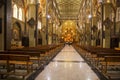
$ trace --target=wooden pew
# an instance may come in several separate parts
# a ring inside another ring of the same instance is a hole
[[[23,76],[23,78],[29,74],[30,72],[31,70],[32,72],[33,65],[32,67],[33,64],[30,60],[30,56],[28,55],[21,55],[13,54],[9,54],[9,63],[13,65],[14,65],[14,72],[12,74],[20,76]],[[25,73],[26,72],[22,73],[16,73],[16,69],[15,71],[16,67],[16,64],[17,65],[27,66],[26,67],[27,72]]]
[[[43,62],[48,60],[47,56],[48,58],[48,49],[44,48],[39,48],[39,49],[34,47],[32,48],[31,46],[30,48],[26,48],[14,50],[10,50],[12,51],[16,51],[20,53],[23,52],[25,53],[23,54],[28,54],[33,57],[30,58],[33,60],[38,60],[39,65],[40,64],[40,60]],[[34,54],[34,55],[33,56],[33,54]],[[38,57],[35,57],[36,56]]]
[[[41,53],[40,52],[36,52],[24,51],[7,51],[8,54],[15,54],[28,55],[30,56],[30,60],[37,61],[37,63],[40,67],[40,59],[41,61],[40,56]]]
[[[110,55],[114,54],[113,55],[117,53],[120,53],[120,51],[112,49],[106,48],[95,48],[88,50],[90,51],[88,56],[86,57],[92,64],[97,61],[95,60],[101,56],[102,57],[104,57],[105,54],[108,55],[112,54]],[[103,53],[103,54],[102,55],[102,53]]]
[[[24,51],[1,51],[0,53],[5,54],[14,54],[18,55],[16,54],[21,55],[29,55],[30,56],[30,60],[34,63],[32,64],[35,64],[35,66],[37,61],[37,67],[36,65],[34,68],[35,69],[39,68],[42,63],[41,64],[41,59],[40,55],[41,53],[40,52],[36,52]]]
[[[96,56],[93,61],[96,63],[96,67],[98,67],[100,63],[101,62],[105,60],[105,56],[120,56],[120,53],[115,52],[117,53],[115,53],[111,52],[107,51],[109,52],[98,52],[97,51]]]
[[[104,73],[105,71],[104,75],[105,73],[106,77],[107,75],[110,80],[112,77],[116,78],[114,77],[118,78],[119,77],[120,79],[120,71],[118,72],[119,71],[113,72],[109,72],[107,71],[109,67],[113,67],[113,68],[117,66],[119,66],[120,68],[120,55],[118,56],[105,56],[104,59],[105,57],[105,62],[102,63],[102,64],[104,67]]]
[[[7,66],[6,69],[7,72],[5,73],[4,74],[1,70],[0,75],[11,75],[22,76],[24,79],[26,75],[27,76],[30,72],[30,69],[32,72],[32,66],[33,64],[30,60],[30,56],[29,55],[25,55],[11,54],[0,54],[0,62],[2,63],[2,67],[4,62],[5,64],[4,66]],[[19,68],[16,68],[16,65],[21,65],[26,67],[26,72],[17,72],[17,70],[15,70]],[[13,70],[11,72],[10,67],[11,65]],[[5,63],[6,61],[7,63]]]
[[[11,49],[7,51],[10,51],[16,54],[16,53],[20,54],[24,54],[22,55],[26,54],[31,56],[33,56],[29,58],[32,60],[38,60],[38,63],[42,62],[43,63],[49,62],[56,54],[56,51],[57,53],[58,49],[60,50],[62,49],[58,47],[62,47],[62,45],[44,45],[44,46],[30,47],[26,47],[18,49]]]
[[[10,67],[9,63],[9,59],[8,55],[4,54],[0,54],[0,75],[8,75],[9,70],[10,72],[10,68],[9,65]]]
[[[48,61],[52,58],[53,54],[53,50],[54,48],[55,50],[56,46],[51,45],[53,46],[49,45],[44,45],[44,46],[30,47],[25,47],[21,49],[14,49],[16,50],[12,49],[8,51],[22,51],[27,52],[31,52],[35,53],[33,52],[37,53],[35,52],[40,52],[40,57],[43,59],[41,60]]]
[[[80,54],[84,55],[83,56],[86,60],[91,62],[91,66],[92,65],[100,72],[106,76],[110,78],[108,79],[111,80],[112,77],[119,77],[120,79],[120,71],[119,74],[112,74],[114,73],[110,74],[110,72],[108,75],[107,69],[108,71],[108,67],[112,65],[112,67],[119,66],[120,66],[120,50],[117,50],[106,48],[93,47],[83,46],[78,45],[74,47],[76,48],[76,49]],[[98,68],[102,66],[102,69]],[[95,63],[95,67],[94,65]]]

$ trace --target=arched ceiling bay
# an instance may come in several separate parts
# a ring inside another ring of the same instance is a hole
[[[83,0],[54,0],[55,3],[58,9],[59,15],[60,15],[60,19],[66,19],[64,20],[68,19],[66,20],[70,19],[73,20],[71,19],[76,19],[74,20],[78,19],[78,16],[81,5]]]

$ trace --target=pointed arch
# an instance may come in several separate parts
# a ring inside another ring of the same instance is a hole
[[[116,21],[120,21],[120,8],[117,8],[117,14],[116,19],[117,17]]]

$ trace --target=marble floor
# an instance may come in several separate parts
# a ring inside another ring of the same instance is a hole
[[[96,74],[94,72],[84,60],[75,50],[72,46],[66,45],[58,54],[45,68],[36,78],[35,80],[100,80]]]

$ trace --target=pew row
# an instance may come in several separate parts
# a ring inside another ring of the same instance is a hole
[[[75,44],[73,45],[74,47],[78,52],[88,63],[89,64],[90,64],[95,68],[102,74],[110,80],[113,78],[119,78],[120,80],[120,70],[119,71],[118,69],[120,69],[120,54],[120,50],[118,50],[107,48],[96,47],[88,46],[82,46],[78,44]],[[114,67],[114,71],[113,69]],[[117,67],[117,70],[116,69]]]
[[[27,76],[30,72],[32,72],[33,63],[30,61],[30,56],[28,55],[22,55],[8,54],[0,54],[0,69],[1,67],[0,73],[1,77],[3,75],[7,75],[7,76],[11,75],[22,76],[24,79],[26,75]],[[25,72],[18,71],[21,70],[23,69],[20,69],[18,70],[18,65],[21,65],[25,67],[23,68],[27,68],[23,71]]]
[[[29,56],[29,59],[32,64],[32,66],[29,65],[30,68],[31,66],[31,69],[28,69],[28,70],[32,70],[31,71],[34,70],[32,73],[36,72],[40,67],[43,67],[51,61],[53,57],[55,57],[60,50],[65,46],[61,45],[51,46],[47,45],[49,46],[45,46],[41,47],[43,46],[32,47],[28,47],[20,49],[16,48],[18,49],[12,49],[5,51],[0,51],[0,54],[3,55],[20,55]],[[21,61],[21,64],[16,63],[14,62],[17,62],[15,61],[17,60],[13,61],[12,60],[10,64],[10,58],[7,59],[4,57],[3,61],[1,57],[0,60],[1,63],[0,68],[1,68],[0,71],[1,71],[0,74],[1,75],[18,75],[18,74],[16,71],[15,69],[19,69],[19,67],[17,66],[16,68],[16,65],[23,65],[23,66],[20,66],[24,68],[24,66]],[[27,74],[21,73],[19,73],[19,74],[19,75],[23,76],[24,79]],[[6,64],[6,62],[3,66],[3,64],[5,61],[9,61],[9,63]],[[27,70],[27,67],[25,67],[25,71],[28,72]],[[37,61],[37,65],[38,65],[36,69],[35,66],[36,68],[36,63]],[[10,72],[15,72],[14,74]],[[3,72],[4,71],[6,72]]]

